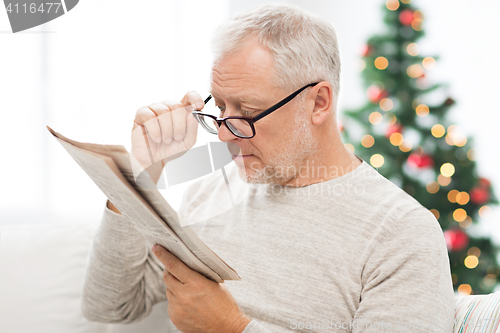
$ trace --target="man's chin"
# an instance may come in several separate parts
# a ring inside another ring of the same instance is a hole
[[[258,170],[247,168],[249,167],[242,167],[238,166],[238,174],[241,179],[246,182],[250,184],[266,184],[273,183],[273,179],[267,175],[265,173],[262,169],[256,169]]]

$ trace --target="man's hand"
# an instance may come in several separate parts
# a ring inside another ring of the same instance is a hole
[[[165,266],[163,279],[167,287],[168,311],[172,323],[182,332],[208,332],[241,333],[251,320],[240,310],[231,294],[224,285],[217,283],[206,278],[197,272],[191,269],[160,245],[154,245],[152,251]]]
[[[204,102],[200,95],[195,92],[188,92],[180,102],[168,101],[168,100],[142,107],[137,110],[132,131],[132,149],[131,153],[140,164],[145,169],[166,159],[167,160],[179,157],[192,147],[196,142],[198,123],[191,112],[195,108],[201,110],[204,106]],[[162,164],[159,169],[161,174]]]

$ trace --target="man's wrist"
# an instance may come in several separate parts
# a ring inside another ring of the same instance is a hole
[[[247,316],[244,314],[242,314],[238,319],[235,324],[236,324],[234,329],[230,332],[238,333],[242,333],[251,321],[252,319]]]

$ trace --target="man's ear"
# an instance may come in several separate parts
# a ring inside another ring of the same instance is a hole
[[[321,125],[326,119],[331,112],[336,112],[333,110],[334,104],[334,99],[333,90],[329,82],[323,81],[318,84],[311,89],[312,97],[314,100],[314,106],[311,118],[313,125]]]

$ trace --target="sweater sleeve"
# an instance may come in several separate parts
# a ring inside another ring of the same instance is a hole
[[[252,319],[251,321],[246,327],[242,333],[271,333],[271,331],[264,327],[259,323],[255,320]]]
[[[149,315],[154,305],[159,302],[166,301],[166,287],[163,281],[163,264],[154,256],[145,240],[134,228],[127,217],[113,212],[106,207],[102,220],[94,236],[88,259],[84,282],[82,305],[83,315],[90,321],[94,321],[110,323],[129,323],[139,321]]]
[[[451,333],[453,329],[455,298],[451,278],[448,254],[441,227],[432,214],[427,209],[420,207],[406,215],[394,229],[383,225],[372,243],[368,246],[369,254],[362,273],[362,288],[359,306],[354,316],[352,329],[353,333],[363,332],[398,331]]]

